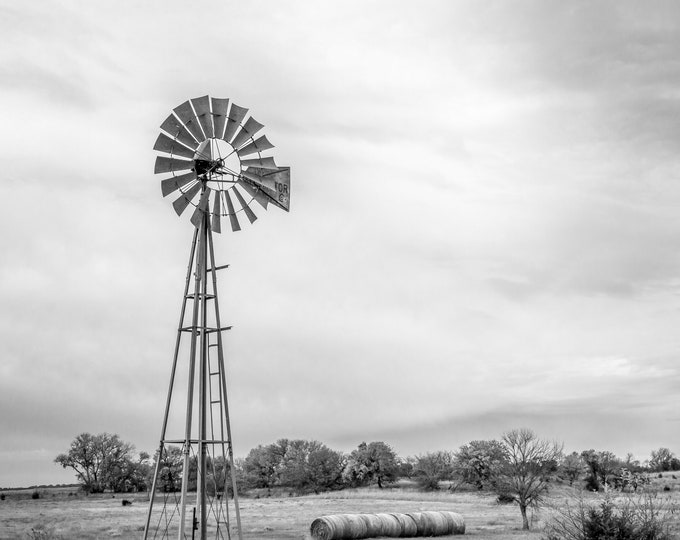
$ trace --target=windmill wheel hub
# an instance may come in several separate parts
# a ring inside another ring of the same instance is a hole
[[[196,171],[197,175],[201,176],[214,171],[220,166],[220,162],[214,160],[210,161],[204,160],[194,160],[194,170]]]
[[[226,188],[222,183],[227,182],[232,184],[236,182],[240,173],[241,167],[241,162],[233,147],[224,141],[214,138],[210,138],[200,145],[194,157],[194,165],[193,169],[199,178],[204,181],[211,182],[211,187],[218,190]]]

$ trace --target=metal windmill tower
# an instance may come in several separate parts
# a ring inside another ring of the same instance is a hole
[[[182,305],[145,529],[143,538],[201,538],[231,539],[234,532],[242,539],[238,497],[234,467],[222,333],[231,328],[221,323],[217,287],[217,271],[227,267],[216,265],[212,233],[221,233],[221,217],[228,217],[232,231],[240,230],[239,214],[251,223],[257,218],[251,208],[253,200],[266,209],[269,203],[289,211],[290,168],[276,166],[273,158],[262,155],[274,146],[263,136],[256,137],[263,127],[245,109],[225,99],[204,96],[189,100],[175,108],[162,124],[154,149],[165,154],[156,158],[155,173],[167,173],[171,175],[161,181],[162,196],[177,195],[172,205],[179,216],[192,206],[191,222],[195,228],[191,245]]]

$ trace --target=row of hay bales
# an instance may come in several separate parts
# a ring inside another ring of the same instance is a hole
[[[316,519],[312,522],[310,529],[312,538],[316,540],[338,540],[361,539],[377,537],[430,537],[465,533],[465,525],[463,517],[457,513],[445,511],[427,511],[406,514],[394,513],[364,514],[344,514],[324,516]]]

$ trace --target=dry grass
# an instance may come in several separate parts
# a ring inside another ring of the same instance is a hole
[[[455,492],[424,493],[402,487],[397,489],[369,489],[349,490],[299,497],[241,498],[241,512],[245,538],[249,540],[271,539],[282,540],[309,540],[309,526],[315,518],[326,514],[351,513],[409,512],[432,510],[448,510],[462,514],[466,524],[466,535],[479,540],[540,540],[545,523],[550,517],[550,510],[544,510],[533,515],[532,532],[522,531],[520,514],[516,505],[498,505],[493,495],[474,492]],[[42,491],[40,499],[34,500],[30,498],[31,491],[23,492],[15,491],[5,492],[6,500],[0,502],[0,539],[23,539],[58,540],[76,538],[86,540],[115,538],[140,539],[146,514],[147,497],[142,494],[136,495],[68,496],[69,491],[49,488]],[[680,498],[680,487],[670,476],[658,480],[659,487],[669,483],[672,487],[670,492],[660,491],[660,496],[671,495],[677,502]],[[559,506],[572,492],[569,488],[559,487],[552,492],[551,504]],[[133,500],[133,505],[122,507],[121,498]]]
[[[299,497],[255,498],[241,498],[241,512],[245,538],[251,540],[261,539],[300,540],[309,539],[309,526],[314,519],[322,515],[340,513],[409,512],[431,510],[450,510],[462,514],[466,520],[467,535],[481,540],[507,538],[527,540],[540,538],[540,533],[522,533],[519,512],[514,506],[498,506],[493,496],[473,493],[450,494],[444,493],[429,494],[406,490],[389,490],[365,489]],[[73,538],[87,540],[111,538],[139,538],[143,527],[147,503],[145,495],[124,498],[133,499],[133,506],[122,507],[121,502],[122,496],[70,496],[66,493],[46,490],[40,499],[32,500],[29,493],[9,492],[5,501],[0,501],[0,539],[43,538],[47,540]]]

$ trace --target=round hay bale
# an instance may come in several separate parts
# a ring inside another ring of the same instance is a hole
[[[420,519],[422,526],[422,536],[440,536],[450,534],[448,522],[441,512],[433,511],[426,511],[421,513]]]
[[[400,532],[399,537],[412,537],[416,536],[417,532],[417,526],[415,522],[411,516],[407,514],[394,513],[390,515],[395,517],[398,521],[400,526]]]
[[[364,521],[366,525],[366,538],[369,538],[383,536],[382,527],[382,523],[380,519],[377,515],[373,514],[360,514],[360,516]]]
[[[328,515],[315,519],[310,526],[310,535],[316,540],[338,540],[343,538],[342,533],[344,530],[346,521],[342,515]]]
[[[424,521],[424,518],[421,512],[414,512],[405,514],[412,519],[416,526],[416,531],[414,536],[425,536],[426,524]]]
[[[465,523],[464,519],[462,515],[458,513],[447,511],[442,511],[441,513],[447,520],[450,524],[450,534],[454,534],[459,535],[465,534]]]
[[[324,516],[313,521],[310,528],[311,537],[315,540],[355,540],[378,537],[431,537],[465,533],[465,525],[462,515],[453,512],[443,511],[427,511],[404,514],[397,513],[369,514],[344,514]]]
[[[401,536],[402,528],[400,523],[398,519],[392,514],[380,513],[375,515],[380,519],[381,523],[382,531],[382,536],[386,537],[395,538]]]
[[[410,513],[406,515],[411,517],[415,523],[417,528],[415,536],[422,537],[428,537],[450,535],[453,531],[453,520],[449,521],[443,512],[433,511],[426,511],[424,512]]]
[[[310,527],[310,533],[313,539],[318,540],[333,540],[335,538],[335,529],[333,521],[336,516],[324,516],[313,520],[313,521]]]
[[[367,538],[367,526],[365,522],[359,514],[345,514],[341,517],[345,518],[343,535],[337,538],[348,539],[360,539]]]
[[[454,522],[453,518],[449,515],[451,513],[442,510],[441,514],[445,520],[449,529],[453,529],[454,527]]]

